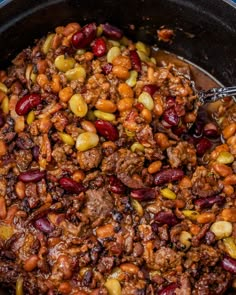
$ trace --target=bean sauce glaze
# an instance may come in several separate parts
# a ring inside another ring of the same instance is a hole
[[[114,295],[204,295],[236,294],[236,219],[235,196],[236,174],[236,125],[235,108],[229,97],[209,108],[200,108],[198,113],[194,106],[197,98],[192,88],[191,80],[195,81],[198,87],[209,88],[216,85],[214,81],[191,65],[161,51],[156,51],[140,41],[134,42],[125,37],[122,31],[108,23],[102,24],[90,23],[84,26],[77,23],[59,27],[18,54],[9,67],[0,71],[0,284],[8,289],[10,294],[23,295],[29,294]],[[158,35],[165,43],[173,36],[172,30],[158,30]]]

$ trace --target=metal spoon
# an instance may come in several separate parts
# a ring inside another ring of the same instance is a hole
[[[233,87],[229,87],[213,88],[206,91],[196,91],[198,97],[198,101],[202,104],[211,103],[215,102],[223,98],[228,97],[228,96],[233,98],[234,102],[236,102],[236,98],[233,96],[236,95],[236,86],[231,86]]]
[[[196,102],[198,106],[206,104],[215,102],[223,98],[228,97],[232,97],[234,101],[235,103],[236,101],[236,97],[233,96],[236,95],[236,86],[227,87],[211,88],[208,90],[198,90],[196,86],[195,81],[192,80],[190,75],[185,73],[181,73],[178,69],[174,67],[173,69],[177,74],[181,76],[185,79],[189,81],[195,94],[197,98]]]

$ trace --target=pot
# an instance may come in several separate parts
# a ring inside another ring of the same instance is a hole
[[[236,59],[235,52],[236,30],[236,4],[229,0],[194,0],[190,1],[186,0],[130,0],[127,5],[127,0],[114,1],[108,0],[102,1],[86,0],[88,1],[70,0],[51,0],[45,1],[41,0],[35,1],[28,0],[14,1],[7,1],[3,2],[3,6],[0,11],[0,40],[2,45],[0,49],[0,62],[1,66],[5,66],[7,62],[20,50],[31,44],[34,38],[40,37],[58,25],[66,24],[70,21],[86,22],[95,21],[99,23],[106,21],[110,22],[124,29],[126,33],[129,37],[138,39],[151,44],[155,43],[162,48],[180,55],[205,69],[220,81],[227,86],[232,85],[236,85]],[[176,35],[173,44],[158,43],[156,29],[163,25],[175,30]],[[131,30],[130,25],[135,24],[135,30]]]
[[[4,1],[0,6],[0,62],[1,68],[6,67],[11,59],[22,49],[32,44],[33,40],[44,35],[58,25],[64,25],[69,22],[76,21],[82,24],[94,21],[98,23],[109,22],[123,29],[128,37],[152,44],[181,56],[203,68],[226,86],[236,85],[236,56],[235,52],[236,36],[236,4],[228,0],[132,0],[128,2],[124,0],[117,1],[107,0],[99,1],[89,0],[85,1],[77,0],[42,0],[34,1],[30,0],[12,1]],[[175,41],[171,44],[158,41],[156,30],[162,25],[175,30]],[[0,291],[0,295],[7,294],[6,291]]]

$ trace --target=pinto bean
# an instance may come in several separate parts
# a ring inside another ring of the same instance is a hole
[[[197,218],[197,222],[200,223],[207,223],[214,222],[215,220],[215,214],[210,212],[203,212],[205,213],[201,213]]]
[[[236,208],[225,208],[221,213],[221,215],[223,219],[223,220],[232,222],[236,222]]]
[[[59,285],[58,289],[61,294],[70,294],[72,290],[72,287],[70,283],[68,282],[63,282]]]
[[[64,279],[68,279],[71,278],[72,274],[72,260],[69,256],[65,255],[60,255],[57,260],[56,267],[57,267],[62,271]]]
[[[132,263],[124,263],[120,265],[121,270],[128,273],[133,274],[137,274],[139,270],[139,267]]]
[[[99,238],[104,239],[102,238],[112,237],[114,234],[114,229],[112,225],[113,224],[106,224],[108,225],[101,226],[97,228],[96,233],[98,237]]]
[[[112,71],[113,73],[116,77],[121,79],[124,80],[128,79],[130,74],[127,68],[123,66],[117,65],[118,66],[113,66]]]
[[[29,257],[24,263],[24,269],[28,272],[30,272],[36,268],[37,266],[38,259],[39,259],[37,255],[33,255]]]
[[[7,146],[4,141],[0,139],[0,157],[5,155],[7,152]]]
[[[15,190],[17,195],[19,198],[20,199],[24,199],[25,195],[25,183],[21,181],[18,181],[15,186]]]
[[[213,168],[220,176],[225,177],[226,177],[233,174],[232,168],[224,164],[219,163],[215,162],[212,166]]]
[[[5,198],[0,196],[0,219],[5,219],[7,215],[6,207]]]

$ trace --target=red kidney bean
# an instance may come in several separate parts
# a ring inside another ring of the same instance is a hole
[[[215,125],[217,124],[212,123],[208,123],[204,126],[203,130],[203,134],[207,137],[214,139],[218,137],[219,135],[219,131],[217,126]]]
[[[222,261],[221,264],[222,266],[225,270],[230,272],[231,273],[236,274],[236,260],[230,257],[226,256],[225,256]]]
[[[154,175],[154,184],[157,185],[161,185],[170,182],[180,180],[184,177],[184,173],[181,169],[175,168],[171,169],[170,167],[170,169],[166,169],[159,172]]]
[[[32,152],[33,157],[35,161],[38,161],[39,159],[39,152],[40,150],[39,145],[38,147],[37,145],[33,147]]]
[[[170,226],[173,226],[177,224],[178,222],[178,221],[176,217],[172,212],[162,211],[160,212],[158,212],[155,216],[155,221],[156,221],[162,224],[166,224]]]
[[[172,131],[175,135],[180,136],[184,134],[186,134],[187,131],[186,126],[185,126],[181,124],[180,126],[176,126],[172,127]]]
[[[216,240],[215,234],[213,232],[209,231],[207,231],[204,238],[207,245],[209,245],[213,244]]]
[[[132,67],[132,68],[138,72],[141,72],[142,69],[141,62],[140,58],[136,50],[130,50],[130,56]]]
[[[115,39],[121,39],[123,35],[123,31],[118,28],[109,24],[110,23],[104,23],[106,24],[102,24],[103,31],[104,35],[108,37],[108,38]]]
[[[64,177],[59,180],[59,182],[60,186],[68,192],[78,194],[86,190],[84,186],[80,183],[77,182],[72,179],[67,177]]]
[[[84,48],[90,44],[94,39],[96,36],[96,34],[97,28],[95,23],[90,23],[81,28],[81,30],[80,30],[73,35],[71,41],[73,46],[78,49],[79,48]]]
[[[51,233],[54,229],[54,227],[49,221],[46,217],[42,217],[42,218],[37,219],[34,224],[35,228],[36,228],[41,231],[45,233]]]
[[[195,137],[200,138],[202,136],[203,132],[203,127],[204,123],[200,120],[199,120],[195,121],[195,122],[189,130],[188,133],[194,136]]]
[[[0,110],[0,128],[4,126],[5,122],[4,116],[2,110]]]
[[[201,198],[194,201],[195,206],[199,207],[201,209],[209,208],[216,204],[220,206],[224,204],[225,202],[225,198],[223,196],[217,195],[216,196],[212,196],[204,198]]]
[[[26,183],[31,182],[37,182],[44,178],[46,174],[46,171],[41,171],[38,169],[34,170],[29,170],[25,172],[22,172],[18,177],[19,180]]]
[[[26,115],[26,114],[34,108],[38,106],[41,102],[41,96],[38,94],[34,93],[32,94],[28,94],[22,97],[17,103],[15,109],[16,113],[20,116]]]
[[[167,286],[163,288],[159,291],[158,291],[157,295],[174,295],[176,294],[175,291],[178,287],[177,283],[172,283]]]
[[[147,92],[148,92],[152,97],[157,90],[158,90],[158,86],[153,84],[147,84],[149,85],[145,85],[142,90],[142,91]]]
[[[206,138],[204,138],[204,137],[200,139],[196,146],[197,155],[201,157],[202,156],[204,155],[206,151],[210,149],[212,147],[212,143]]]
[[[185,139],[187,141],[195,146],[197,145],[200,139],[201,138],[199,138],[189,135],[189,133],[187,133]]]
[[[98,38],[94,40],[91,45],[92,47],[93,54],[98,57],[103,57],[101,56],[105,55],[106,51],[107,51],[106,44],[105,40],[102,38]]]
[[[109,177],[109,187],[112,192],[118,194],[123,194],[125,192],[126,188],[124,184],[116,177],[112,175],[112,176]]]
[[[110,122],[103,120],[96,120],[94,124],[99,134],[104,137],[108,140],[113,141],[117,140],[119,138],[119,134],[118,131],[115,126],[113,126]]]
[[[176,105],[176,102],[174,97],[170,96],[166,98],[166,104],[165,102],[166,106],[167,109]]]
[[[159,233],[158,228],[159,230],[160,224],[157,222],[153,222],[151,225],[152,230],[153,232],[158,234]]]
[[[154,200],[156,197],[156,193],[154,189],[152,188],[143,188],[139,189],[136,189],[131,191],[131,197],[134,199],[141,201],[147,201]]]
[[[102,70],[105,75],[107,75],[112,71],[113,65],[111,63],[107,63],[107,64],[101,66]]]
[[[177,126],[179,122],[179,118],[174,108],[175,107],[171,107],[171,108],[166,109],[163,114],[163,120],[167,122],[169,125],[173,126]]]

